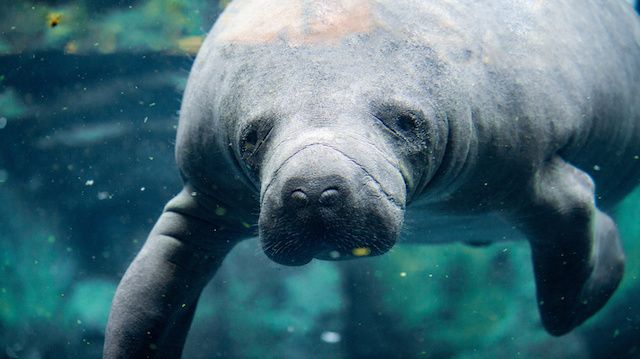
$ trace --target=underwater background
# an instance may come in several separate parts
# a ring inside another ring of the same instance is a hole
[[[204,35],[228,1],[180,0],[0,0],[0,358],[99,358],[111,300],[118,282],[166,203],[182,187],[172,154],[180,100],[192,60]],[[580,328],[558,339],[545,333],[538,317],[529,248],[526,242],[498,243],[479,248],[459,244],[427,246],[399,244],[385,256],[340,263],[317,262],[291,269],[268,261],[253,239],[237,246],[202,295],[184,352],[187,358],[640,358],[640,188],[624,199],[615,212],[628,260],[623,283],[604,309]]]

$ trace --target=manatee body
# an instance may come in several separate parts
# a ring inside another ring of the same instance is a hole
[[[568,0],[546,1],[395,1],[339,0],[316,2],[295,0],[263,1],[233,1],[213,26],[193,66],[181,110],[176,147],[177,162],[185,183],[183,191],[170,201],[118,288],[107,328],[106,358],[136,355],[179,356],[199,294],[235,243],[256,235],[253,225],[258,222],[260,241],[267,256],[284,265],[302,265],[314,259],[338,260],[385,253],[402,236],[404,240],[425,243],[460,240],[473,242],[526,238],[531,246],[541,318],[550,334],[562,335],[583,322],[604,305],[621,280],[624,261],[616,227],[606,211],[639,183],[640,173],[640,21],[626,1]]]

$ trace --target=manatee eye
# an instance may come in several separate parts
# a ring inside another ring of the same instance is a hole
[[[258,142],[258,132],[256,128],[251,128],[246,134],[243,138],[242,141],[241,152],[244,153],[249,152],[253,152]]]
[[[267,141],[273,127],[273,122],[265,119],[262,119],[253,121],[241,131],[239,147],[239,151],[242,159],[249,169],[257,172],[264,153],[264,145]]]
[[[405,131],[411,131],[415,129],[417,122],[417,120],[414,114],[408,113],[403,113],[405,114],[400,114],[397,118],[397,125],[400,130]]]
[[[393,136],[404,140],[409,141],[419,135],[417,132],[423,119],[418,112],[410,110],[393,105],[384,105],[386,106],[379,107],[375,113],[374,116]]]

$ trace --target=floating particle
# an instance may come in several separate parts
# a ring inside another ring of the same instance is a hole
[[[147,123],[148,119],[149,119],[148,116],[146,116],[143,121],[143,123]]]
[[[358,257],[367,256],[371,253],[371,250],[369,248],[365,247],[360,247],[352,249],[352,253],[353,255]]]
[[[224,216],[226,213],[226,209],[223,207],[218,207],[217,209],[216,207],[215,214],[218,216]]]
[[[8,179],[8,172],[6,170],[2,169],[0,169],[0,184],[3,183],[5,183]]]
[[[56,242],[56,237],[52,235],[49,235],[47,238],[47,242],[52,244]]]
[[[102,191],[100,192],[98,192],[97,197],[99,200],[104,200],[112,197],[110,195],[108,192]]]
[[[141,187],[140,190],[140,191],[144,191],[147,189],[145,187]]]
[[[65,53],[72,54],[74,54],[78,52],[78,46],[77,42],[73,41],[68,41],[70,42],[66,43],[64,49]],[[84,91],[86,91],[86,87],[85,86]]]
[[[602,168],[598,165],[594,165],[593,168],[595,171],[600,171],[601,169]]]
[[[94,184],[94,180],[90,179],[91,180],[87,180],[85,183],[85,186],[93,186]]]
[[[240,223],[244,226],[242,227],[248,228],[246,229],[251,228],[251,224],[250,224],[246,222],[244,222]]]
[[[194,197],[198,196],[197,195],[197,192],[193,191],[195,192],[191,192],[191,196]]]
[[[341,338],[341,336],[339,333],[331,331],[326,331],[321,334],[321,338],[324,342],[333,344],[336,343],[340,342]]]
[[[405,272],[400,272],[400,277],[406,277],[407,275],[407,273]]]
[[[335,259],[340,258],[341,254],[337,251],[334,250],[329,253],[329,256],[333,259]]]
[[[58,26],[63,16],[61,13],[50,13],[48,14],[47,15],[47,19],[48,25],[52,28],[54,28]]]
[[[6,126],[8,122],[7,118],[5,117],[0,117],[0,129],[4,129]]]

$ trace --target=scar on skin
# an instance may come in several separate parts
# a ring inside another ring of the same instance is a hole
[[[268,6],[261,0],[240,0],[232,3],[221,16],[217,28],[213,31],[219,31],[215,41],[227,43],[259,44],[272,42],[280,38],[285,40],[292,45],[300,45],[316,43],[337,43],[347,36],[353,34],[370,32],[375,24],[368,0],[326,0],[322,1],[304,0],[282,0],[270,2]]]

